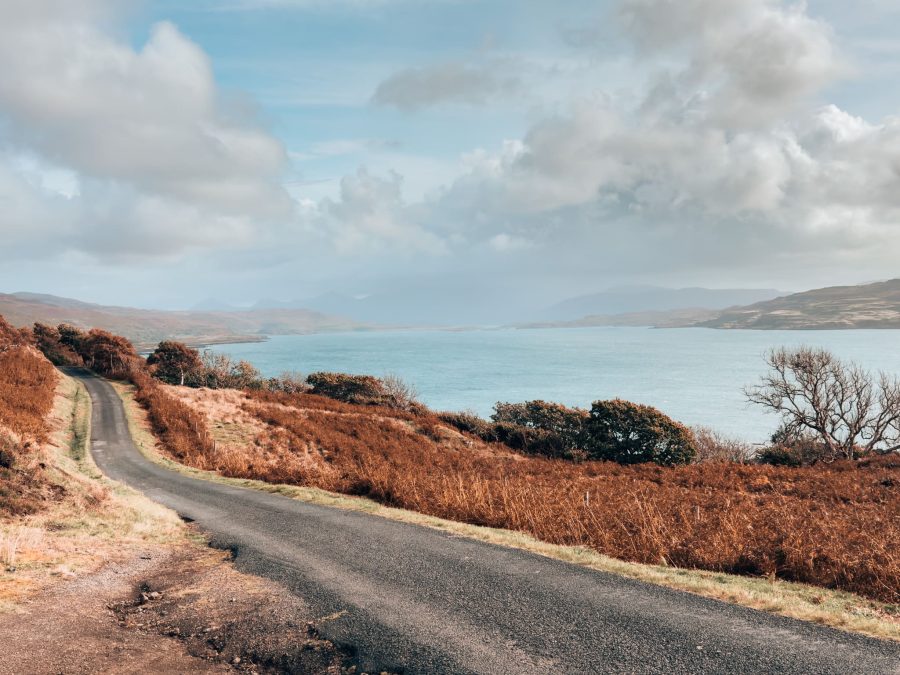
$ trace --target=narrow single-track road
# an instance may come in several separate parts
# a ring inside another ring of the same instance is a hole
[[[495,546],[357,512],[312,505],[276,495],[187,477],[147,460],[134,446],[120,399],[107,381],[77,372],[93,399],[92,454],[101,470],[196,522],[218,546],[233,550],[238,568],[278,581],[309,603],[316,616],[331,617],[320,626],[324,638],[355,648],[360,668],[367,671],[393,670],[408,673],[818,673],[900,673],[900,644],[867,638],[597,572],[517,550]]]

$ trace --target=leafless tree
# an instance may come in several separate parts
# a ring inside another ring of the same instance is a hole
[[[418,396],[418,392],[413,385],[403,380],[400,376],[393,374],[388,374],[381,378],[381,383],[386,395],[393,405],[404,410],[408,410],[414,406],[417,402]]]
[[[810,432],[826,447],[833,458],[853,458],[872,452],[893,452],[900,449],[900,379],[881,372],[875,376],[854,363],[845,363],[826,350],[806,347],[795,349],[777,348],[767,354],[766,361],[770,369],[757,385],[744,390],[749,401],[769,408],[781,415],[786,430],[796,433]]]

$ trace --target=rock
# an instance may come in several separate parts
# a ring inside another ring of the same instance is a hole
[[[147,594],[149,599],[153,600],[158,599],[161,595],[159,592],[153,591],[148,594]]]
[[[233,658],[232,663],[232,664],[237,665],[241,663],[241,658],[237,656]]]

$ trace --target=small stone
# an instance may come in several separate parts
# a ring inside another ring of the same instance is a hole
[[[241,658],[237,656],[232,660],[232,664],[237,665],[241,663]]]
[[[148,594],[148,598],[152,600],[158,599],[159,598],[161,594],[159,592],[153,591]]]

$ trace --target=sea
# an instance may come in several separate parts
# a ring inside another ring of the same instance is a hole
[[[588,408],[593,400],[621,398],[654,406],[685,424],[707,426],[734,438],[753,443],[764,443],[778,425],[777,416],[747,402],[743,389],[757,382],[766,370],[764,355],[772,347],[806,345],[826,348],[845,360],[855,361],[866,368],[900,376],[900,330],[784,331],[723,330],[696,328],[589,327],[585,328],[369,331],[270,337],[266,342],[220,345],[211,350],[249,361],[268,377],[288,371],[300,372],[333,371],[358,374],[397,375],[415,388],[421,401],[436,411],[470,411],[488,417],[496,401],[515,402],[538,399]]]

